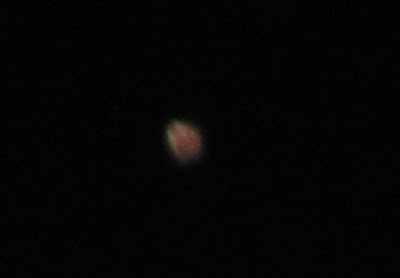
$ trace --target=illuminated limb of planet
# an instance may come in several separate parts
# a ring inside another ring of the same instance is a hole
[[[173,156],[181,162],[186,163],[192,162],[198,159],[201,155],[203,146],[202,145],[202,137],[200,133],[193,125],[180,121],[175,120],[170,123],[167,127],[166,132],[166,139],[170,150]]]

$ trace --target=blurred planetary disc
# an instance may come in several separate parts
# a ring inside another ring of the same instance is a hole
[[[202,138],[200,132],[192,125],[178,120],[174,120],[167,126],[166,133],[166,138],[170,149],[173,155],[177,159],[182,162],[190,162],[196,160],[200,155],[202,151]]]

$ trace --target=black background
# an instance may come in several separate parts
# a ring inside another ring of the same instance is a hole
[[[1,252],[5,272],[26,277],[47,274],[59,277],[163,277],[181,274],[185,277],[304,277],[314,274],[320,277],[380,277],[389,262],[393,190],[390,186],[396,168],[389,158],[396,143],[387,137],[395,118],[387,107],[389,94],[396,82],[395,36],[390,32],[391,9],[364,4],[328,4],[323,1],[308,3],[288,1],[260,1],[238,5],[228,2],[209,5],[203,3],[123,4],[116,1],[80,1],[77,5],[49,1],[41,5],[2,4],[3,31],[1,36],[3,77],[2,112],[5,123],[2,127],[4,172],[1,198],[6,214],[4,232],[7,243]],[[165,125],[174,118],[188,119],[200,126],[205,142],[204,155],[196,164],[181,166],[170,157],[164,141]]]

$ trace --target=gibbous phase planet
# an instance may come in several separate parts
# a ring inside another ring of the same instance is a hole
[[[182,162],[191,162],[195,160],[199,157],[202,152],[202,138],[200,133],[194,126],[184,122],[180,121],[173,121],[167,126],[166,135],[168,144],[171,151],[175,158]]]

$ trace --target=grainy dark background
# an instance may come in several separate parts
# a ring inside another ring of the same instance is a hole
[[[303,2],[287,0],[236,5],[226,1],[211,5],[200,3],[126,4],[109,1],[81,1],[77,4],[48,1],[44,4],[31,3],[29,7],[6,1],[0,10],[5,21],[1,31],[3,82],[1,111],[4,122],[1,137],[7,139],[1,152],[4,169],[1,198],[6,215],[3,230],[7,244],[0,249],[2,270],[19,277],[48,274],[58,277],[161,277],[182,275],[186,277],[307,277],[313,274],[322,277],[381,277],[390,262],[393,188],[389,187],[395,174],[394,160],[389,159],[396,145],[388,136],[396,118],[387,107],[389,95],[398,81],[395,43],[396,37],[390,32],[391,8],[362,4],[328,4],[324,1]],[[189,167],[180,167],[169,157],[163,141],[165,123],[176,117],[195,121],[204,133],[206,144],[203,160]]]

